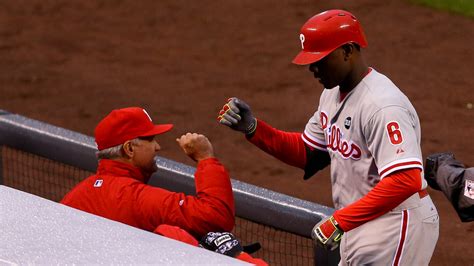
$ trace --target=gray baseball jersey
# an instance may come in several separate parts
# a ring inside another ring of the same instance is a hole
[[[354,89],[341,101],[338,87],[324,90],[320,98],[319,107],[307,124],[302,137],[305,143],[314,148],[329,152],[331,160],[331,175],[333,200],[336,208],[340,209],[362,198],[383,178],[397,170],[415,168],[423,170],[420,143],[421,139],[420,124],[416,111],[406,96],[385,76],[372,69]],[[438,214],[429,196],[422,200],[416,193],[392,211],[345,234],[341,243],[341,264],[357,264],[374,263],[378,265],[392,264],[397,257],[397,262],[428,264],[438,237]],[[419,245],[418,250],[425,246],[426,256],[418,253],[417,261],[404,249],[399,250],[398,246]],[[423,219],[431,219],[429,227],[419,224]],[[407,234],[411,228],[420,228],[420,226],[426,229]],[[367,232],[372,228],[387,228],[381,231]],[[428,185],[420,174],[423,189]],[[359,250],[362,246],[366,247],[364,253]],[[372,260],[368,261],[368,254],[372,254]],[[408,217],[411,208],[411,225]]]
[[[373,69],[340,103],[339,88],[325,89],[320,98],[319,107],[307,124],[303,136],[305,143],[315,148],[329,152],[331,159],[331,174],[333,193],[333,200],[336,208],[342,208],[366,195],[382,178],[395,171],[414,167],[422,169],[422,157],[420,145],[421,137],[419,120],[415,110],[408,99],[388,78]],[[424,189],[427,182],[420,176]]]

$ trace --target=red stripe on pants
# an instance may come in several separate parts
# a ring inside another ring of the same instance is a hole
[[[408,210],[403,210],[402,217],[402,222],[400,235],[400,239],[399,243],[395,256],[394,261],[392,265],[397,266],[399,265],[400,260],[402,256],[403,249],[407,233],[408,221]]]

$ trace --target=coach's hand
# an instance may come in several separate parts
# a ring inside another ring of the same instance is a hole
[[[176,140],[187,156],[188,156],[192,159],[198,162],[205,159],[209,158],[214,157],[213,147],[208,138],[201,134],[193,133],[188,133],[184,135],[176,139]]]
[[[333,216],[331,216],[322,220],[317,224],[314,227],[310,235],[317,245],[324,247],[327,250],[335,250],[339,246],[342,236],[344,232],[339,228],[337,222]]]
[[[240,99],[233,97],[228,99],[226,104],[222,108],[219,113],[217,120],[222,124],[228,126],[233,129],[244,133],[247,135],[253,134],[256,129],[257,125],[257,121],[253,115],[249,105]]]

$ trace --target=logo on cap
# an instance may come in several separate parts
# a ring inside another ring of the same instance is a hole
[[[302,49],[304,49],[304,44],[305,38],[304,34],[300,34],[300,37],[299,35]]]

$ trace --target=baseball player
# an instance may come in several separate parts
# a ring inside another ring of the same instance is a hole
[[[474,167],[467,167],[455,158],[454,154],[447,152],[442,153],[437,153],[429,155],[426,159],[424,176],[431,188],[442,191],[455,209],[462,222],[470,222],[474,221]]]
[[[320,98],[319,106],[307,123],[303,133],[286,132],[275,129],[263,121],[254,117],[249,106],[239,98],[230,98],[219,113],[218,122],[245,134],[247,139],[261,149],[286,163],[304,169],[305,180],[330,163],[333,201],[336,209],[333,215],[317,223],[311,232],[315,243],[333,251],[340,245],[341,265],[428,265],[439,235],[439,219],[437,211],[425,189],[427,185],[422,175],[423,169],[420,145],[420,124],[416,111],[408,99],[391,80],[366,64],[360,50],[368,45],[361,25],[353,14],[342,10],[329,10],[313,16],[303,26],[299,35],[301,51],[293,60],[296,65],[307,65],[314,76],[325,88]]]

